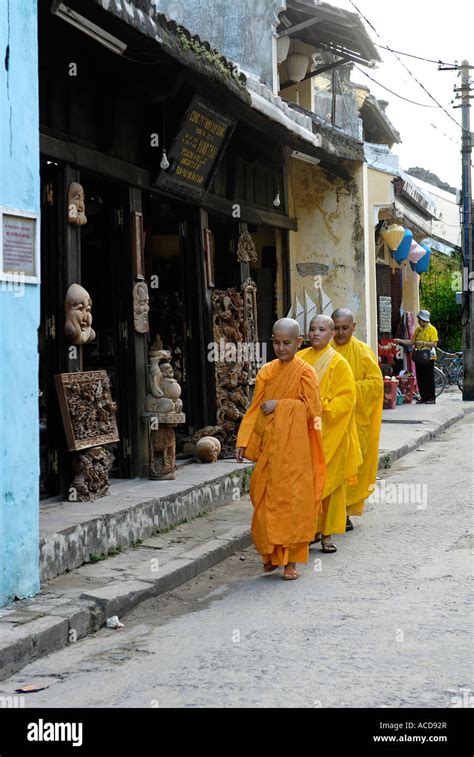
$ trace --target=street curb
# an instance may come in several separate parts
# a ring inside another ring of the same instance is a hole
[[[229,531],[219,537],[213,537],[172,560],[163,567],[155,580],[151,578],[128,579],[110,583],[102,587],[85,592],[81,589],[66,593],[63,598],[56,599],[35,604],[35,600],[23,600],[17,604],[17,613],[25,615],[47,611],[40,617],[30,620],[26,625],[17,625],[13,617],[8,621],[8,612],[15,612],[14,608],[8,608],[0,619],[2,630],[2,640],[0,644],[0,681],[5,680],[30,663],[43,657],[95,632],[105,626],[107,618],[117,614],[121,618],[142,602],[176,588],[231,556],[234,552],[243,550],[251,545],[251,530],[249,525],[229,526]],[[468,407],[432,427],[415,440],[389,452],[382,451],[379,455],[379,468],[385,468],[431,439],[436,437],[469,414],[474,413],[474,407]]]
[[[121,617],[142,602],[176,588],[226,559],[235,552],[247,548],[251,543],[250,526],[234,527],[229,528],[228,535],[213,538],[172,560],[161,569],[156,579],[140,579],[119,581],[89,592],[78,590],[76,596],[70,592],[65,602],[50,604],[46,602],[36,608],[38,612],[45,610],[45,614],[22,625],[14,625],[14,618],[9,622],[7,614],[1,617],[0,668],[0,681],[4,681],[32,662],[61,649],[95,632],[106,625],[106,619],[114,615]],[[32,606],[23,601],[19,611],[28,614],[28,607]]]
[[[159,496],[149,497],[130,506],[125,504],[120,510],[115,510],[99,515],[90,516],[73,525],[68,524],[56,533],[40,533],[40,574],[41,584],[89,562],[92,554],[107,554],[113,547],[128,548],[133,542],[151,537],[157,530],[174,526],[194,518],[203,512],[211,512],[233,501],[233,491],[237,486],[241,494],[246,493],[248,488],[247,475],[250,465],[236,467],[230,472],[209,476],[198,484],[186,486],[178,491],[167,493],[161,492]]]
[[[387,451],[381,450],[379,453],[378,470],[383,470],[391,467],[392,463],[417,449],[422,444],[430,440],[435,438],[456,423],[462,420],[468,415],[474,413],[474,407],[468,407],[463,409],[444,421],[434,425],[431,429],[422,434],[415,440],[403,445],[395,450]]]

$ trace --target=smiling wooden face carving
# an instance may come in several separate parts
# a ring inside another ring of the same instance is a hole
[[[74,282],[69,288],[66,295],[65,306],[66,319],[65,328],[65,333],[71,343],[77,345],[82,345],[94,340],[96,335],[92,327],[92,301],[89,294],[83,287]]]

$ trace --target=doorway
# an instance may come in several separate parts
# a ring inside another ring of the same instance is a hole
[[[134,463],[133,432],[136,419],[131,400],[135,394],[135,363],[133,341],[133,320],[131,255],[128,204],[128,189],[103,180],[92,175],[82,174],[81,181],[86,193],[86,208],[87,224],[81,228],[80,266],[82,286],[89,292],[92,300],[93,327],[96,334],[95,339],[82,347],[82,371],[106,370],[110,380],[112,396],[118,406],[117,421],[120,441],[114,451],[115,458],[111,478],[130,478],[136,475]]]
[[[197,213],[189,206],[152,193],[142,196],[145,240],[145,276],[149,283],[150,305],[149,317],[150,329],[150,343],[170,351],[174,374],[182,389],[183,412],[187,415],[185,424],[176,427],[177,453],[181,451],[183,440],[195,430],[207,424],[210,399],[205,345],[209,342],[210,325],[206,317],[203,286],[203,271],[197,229]]]

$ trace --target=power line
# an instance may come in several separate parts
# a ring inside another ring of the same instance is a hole
[[[391,93],[393,95],[414,105],[422,107],[431,108],[439,108],[443,106],[425,104],[419,103],[405,97],[395,92],[387,87],[376,80],[371,76],[364,70],[360,68],[356,64],[355,68],[366,76],[379,86]]]
[[[455,123],[458,128],[465,129],[456,120],[439,102],[417,78],[401,59],[393,49],[387,46],[388,49],[405,69],[414,80],[447,116]],[[350,3],[358,13],[376,34],[379,39],[383,42],[383,40],[381,36],[372,24],[356,5],[353,0],[349,0]]]
[[[444,137],[456,144],[459,145],[459,142],[448,135],[433,123],[430,123],[430,126],[441,133]]]
[[[446,65],[453,66],[457,64],[453,63],[447,63],[440,60],[428,59],[424,57],[400,51],[394,50],[390,47],[379,44],[376,43],[376,46],[382,49],[405,56],[405,57],[409,57],[426,62],[433,63],[439,65]]]

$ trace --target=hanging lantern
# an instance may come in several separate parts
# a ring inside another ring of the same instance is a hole
[[[289,79],[296,83],[302,81],[307,71],[309,60],[307,56],[300,53],[290,53],[286,59],[285,64]]]
[[[388,246],[392,251],[396,250],[403,238],[405,229],[400,225],[396,224],[392,224],[386,229],[382,230],[382,236],[384,240]]]
[[[410,229],[406,229],[402,240],[396,250],[392,254],[397,263],[401,263],[408,258],[411,246],[413,239],[413,235]]]
[[[424,243],[420,243],[420,246],[425,250],[425,254],[423,256],[415,265],[415,271],[420,274],[427,272],[429,267],[430,262],[431,252],[430,248]]]
[[[277,59],[278,65],[285,61],[288,55],[291,40],[289,35],[285,36],[277,39]]]
[[[426,254],[426,250],[414,240],[413,240],[409,251],[408,260],[414,265]]]

